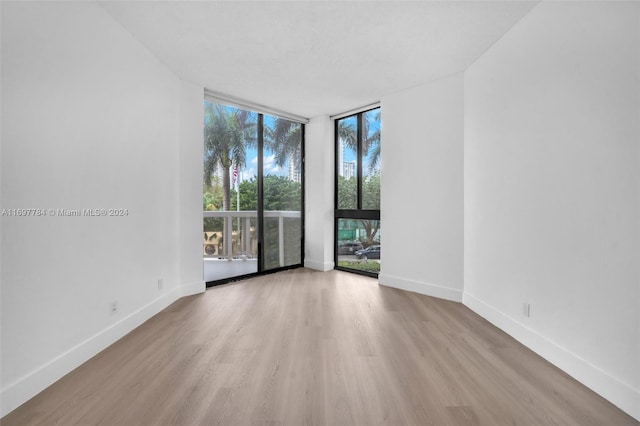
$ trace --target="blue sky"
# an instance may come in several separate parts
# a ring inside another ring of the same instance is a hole
[[[265,175],[270,175],[288,176],[288,169],[287,165],[280,167],[275,164],[275,155],[267,149],[264,149],[263,167]],[[243,173],[242,180],[247,180],[257,175],[257,149],[252,147],[246,148],[247,162],[242,172]],[[264,115],[264,125],[267,126],[272,127],[274,123],[275,117],[267,115]]]
[[[370,134],[380,129],[380,122],[372,119],[377,112],[376,110],[372,110],[364,113],[365,119],[368,117],[370,119],[369,124],[370,125],[369,132]],[[348,162],[355,161],[357,156],[356,151],[345,147],[343,154],[343,161]],[[363,167],[365,174],[371,159],[371,153],[367,156],[363,158]],[[343,120],[349,121],[349,125],[354,126],[355,129],[357,119],[354,115],[353,117],[348,117]]]
[[[246,151],[247,162],[241,171],[241,180],[247,180],[257,175],[257,149],[253,147],[248,147]],[[274,154],[265,148],[264,153],[263,166],[265,174],[284,176],[288,176],[288,166],[279,167],[275,163]],[[344,151],[343,161],[348,162],[356,160],[356,152],[346,147]],[[264,125],[272,127],[276,117],[264,114]],[[368,170],[371,154],[363,159],[363,169]],[[378,130],[380,125],[379,121],[371,121],[371,132]],[[230,111],[236,110],[234,107],[225,107]],[[351,121],[351,118],[346,119]],[[355,117],[352,119],[355,121]]]

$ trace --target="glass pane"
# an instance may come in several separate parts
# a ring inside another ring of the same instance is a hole
[[[357,209],[357,118],[353,116],[338,120],[337,124],[338,128],[338,140],[336,157],[338,172],[338,209]]]
[[[376,220],[354,219],[338,219],[338,240],[337,244],[338,256],[338,267],[353,269],[379,274],[380,268],[380,221]]]
[[[301,208],[302,193],[301,180],[302,156],[302,125],[288,120],[265,115],[264,120],[263,179],[264,223],[265,228],[264,243],[264,260],[265,270],[286,266],[301,264],[301,237],[302,233]]]
[[[203,253],[205,260],[204,278],[207,282],[257,272],[257,182],[256,178],[257,164],[257,114],[247,111],[210,102],[205,100],[204,105],[204,165],[203,198],[204,232]]]
[[[362,121],[363,125],[363,158],[362,209],[380,210],[380,109],[364,112]]]

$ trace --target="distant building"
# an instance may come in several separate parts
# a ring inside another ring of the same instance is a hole
[[[341,165],[338,170],[339,176],[349,179],[356,177],[357,173],[357,163],[355,160],[351,161],[344,161],[344,153],[345,147],[343,139],[339,137],[338,143],[337,160],[339,165]]]
[[[346,179],[350,179],[356,177],[357,164],[356,161],[350,161],[346,162],[342,162],[342,176]]]
[[[288,178],[289,180],[294,182],[299,183],[301,182],[301,174],[299,169],[296,165],[294,160],[293,155],[291,155],[288,162],[289,163],[288,172]]]

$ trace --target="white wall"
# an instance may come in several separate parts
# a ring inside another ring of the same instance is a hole
[[[383,250],[379,283],[386,285],[457,301],[462,301],[463,277],[463,90],[463,75],[459,74],[385,97],[381,101],[382,154],[381,183],[381,239]]]
[[[202,111],[202,91],[181,82],[95,4],[77,3],[2,3],[2,127],[1,202],[3,208],[74,209],[128,209],[126,217],[2,217],[1,386],[2,416],[184,294],[202,290],[201,229],[191,236],[186,222],[197,217],[196,227],[200,227],[201,188],[189,189],[191,184],[201,185],[201,173],[184,169],[196,150],[177,143],[195,143],[197,122],[201,160],[201,117],[180,125],[180,118]],[[186,272],[193,265],[179,264],[191,249],[198,254],[197,273]],[[111,315],[108,305],[117,299],[119,310]],[[164,289],[158,289],[158,278],[164,279]]]
[[[179,271],[180,283],[183,287],[182,294],[189,294],[193,292],[204,291],[205,287],[203,276],[202,196],[203,192],[203,128],[204,118],[203,99],[204,87],[183,81],[181,82],[180,103],[179,167],[178,210],[179,232],[178,252],[179,256]]]
[[[312,118],[305,128],[305,266],[316,270],[327,271],[333,269],[334,265],[334,170],[334,122],[330,120],[328,116],[321,116]]]
[[[540,4],[465,72],[465,300],[466,304],[635,417],[640,419],[640,248],[639,101],[640,3],[553,2]],[[531,317],[523,316],[523,303],[531,303]]]

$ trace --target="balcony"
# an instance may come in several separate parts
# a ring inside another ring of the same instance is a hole
[[[204,211],[203,255],[204,259],[204,280],[209,282],[258,272],[258,235],[256,231],[258,227],[258,211]],[[265,239],[265,269],[271,269],[300,263],[301,241],[301,211],[264,211]]]

